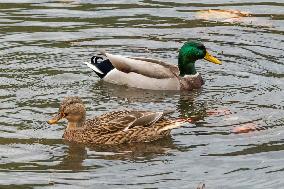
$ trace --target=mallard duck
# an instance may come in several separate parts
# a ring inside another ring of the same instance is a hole
[[[175,128],[180,126],[181,122],[176,122],[163,117],[173,111],[158,112],[131,110],[123,110],[107,113],[91,119],[86,119],[86,112],[85,107],[82,101],[79,97],[65,97],[61,104],[57,115],[48,121],[49,124],[56,124],[60,119],[64,118],[69,121],[64,133],[63,138],[69,141],[80,143],[93,144],[119,144],[123,143],[146,142],[154,141],[170,134],[171,129]]]
[[[111,83],[144,89],[159,90],[191,90],[201,88],[204,82],[200,74],[196,70],[195,65],[195,61],[199,59],[204,59],[216,64],[221,64],[221,61],[209,54],[204,45],[197,42],[186,42],[179,51],[178,60],[178,66],[171,64],[169,64],[159,60],[149,58],[137,57],[126,57],[119,55],[115,55],[105,52],[101,53],[107,57],[105,61],[102,57],[96,56],[92,57],[91,62],[84,62],[89,67],[103,80]],[[100,59],[104,60],[99,62]]]

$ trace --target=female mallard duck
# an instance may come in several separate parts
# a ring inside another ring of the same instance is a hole
[[[157,112],[129,110],[125,110],[107,113],[92,119],[86,119],[86,112],[85,107],[82,101],[79,97],[65,97],[61,104],[58,113],[55,117],[48,121],[49,124],[56,124],[60,119],[65,118],[68,120],[68,124],[63,136],[66,140],[80,143],[99,144],[119,144],[123,143],[146,142],[157,140],[170,134],[171,129],[178,127],[181,122],[175,122],[164,118],[165,115],[171,113],[171,111]]]
[[[116,84],[145,89],[158,90],[191,90],[201,88],[204,82],[200,74],[196,70],[195,65],[195,61],[199,59],[204,59],[216,64],[222,64],[219,60],[208,53],[204,45],[197,42],[186,42],[179,51],[178,62],[178,66],[166,63],[159,60],[139,57],[124,57],[120,55],[113,55],[109,53],[103,52],[107,59],[98,63],[98,60],[104,58],[95,56],[91,58],[91,63],[85,63],[92,69],[93,69],[98,76],[105,81]]]

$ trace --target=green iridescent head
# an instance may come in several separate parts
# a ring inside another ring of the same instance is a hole
[[[195,67],[195,61],[199,59],[204,59],[213,63],[217,64],[221,64],[221,62],[219,60],[208,53],[205,47],[202,43],[190,41],[184,44],[179,51],[178,62],[178,64],[180,72],[180,76],[189,75],[193,75],[197,73]]]

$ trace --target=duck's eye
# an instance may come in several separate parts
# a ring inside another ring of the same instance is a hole
[[[59,113],[63,118],[69,115],[68,114],[68,113],[61,112]]]
[[[205,50],[205,46],[203,45],[199,45],[201,46],[196,47],[201,50]]]

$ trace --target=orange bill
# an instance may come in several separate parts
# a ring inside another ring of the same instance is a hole
[[[213,56],[207,51],[206,50],[206,54],[204,58],[204,59],[215,64],[222,64],[220,60],[219,60]]]
[[[48,121],[46,122],[49,124],[54,124],[58,123],[59,120],[63,118],[63,114],[59,113],[58,114]]]

